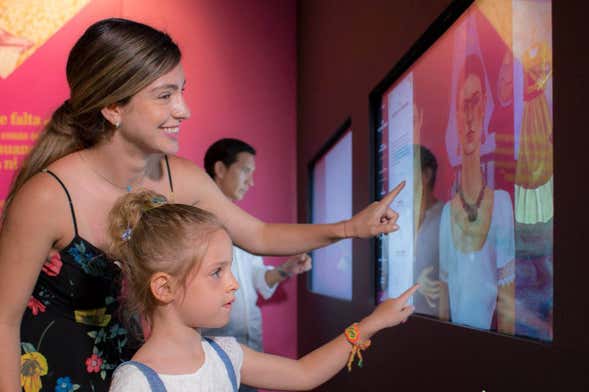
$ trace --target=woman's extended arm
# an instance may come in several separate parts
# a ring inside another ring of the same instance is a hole
[[[58,223],[53,215],[48,213],[48,205],[56,206],[55,200],[52,200],[51,187],[42,179],[34,178],[21,189],[15,198],[7,214],[0,233],[0,275],[2,279],[0,286],[0,391],[20,391],[20,326],[22,318],[35,283],[44,261],[54,241]]]
[[[224,196],[207,174],[195,165],[189,162],[178,158],[173,158],[172,172],[178,173],[179,180],[174,182],[180,187],[177,193],[177,202],[189,204],[195,204],[216,214],[227,228],[233,240],[241,247],[253,253],[265,255],[290,255],[304,252],[325,246],[342,239],[352,237],[367,238],[383,233],[389,233],[398,229],[396,222],[398,215],[388,207],[403,188],[404,183],[400,184],[380,201],[374,202],[348,220],[330,224],[283,224],[265,223],[245,212]]]
[[[244,358],[241,374],[242,383],[260,388],[286,390],[308,390],[316,387],[331,378],[345,366],[352,347],[343,333],[330,342],[320,347],[298,360],[294,360],[268,354],[260,353],[243,346]],[[361,342],[369,339],[377,332],[384,328],[391,327],[405,321],[413,311],[413,306],[406,306],[406,302],[416,289],[417,285],[406,291],[397,298],[387,300],[382,303],[368,316],[358,323]]]

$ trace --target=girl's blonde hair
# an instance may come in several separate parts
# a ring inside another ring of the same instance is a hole
[[[124,19],[111,18],[99,21],[89,27],[76,43],[69,54],[66,69],[67,80],[70,90],[70,97],[54,113],[13,179],[6,201],[3,217],[15,195],[27,180],[55,161],[68,154],[94,145],[112,136],[115,127],[102,116],[101,109],[113,104],[126,105],[133,96],[180,63],[181,53],[178,47],[167,34],[144,24]]]
[[[126,194],[117,201],[109,214],[109,232],[111,236],[110,255],[121,262],[123,273],[123,291],[122,300],[125,306],[124,317],[128,323],[136,317],[143,317],[150,325],[152,313],[158,303],[151,292],[150,279],[155,272],[164,272],[178,279],[179,283],[184,285],[190,272],[199,265],[206,252],[211,235],[224,227],[213,214],[193,206],[168,203],[165,197],[153,191],[145,190],[140,192]]]

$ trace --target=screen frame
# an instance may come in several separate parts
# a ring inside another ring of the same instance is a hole
[[[456,0],[430,25],[423,35],[419,38],[369,94],[369,119],[370,149],[372,156],[370,163],[371,200],[379,201],[382,197],[380,193],[381,182],[377,177],[377,173],[381,164],[381,158],[379,154],[379,134],[382,120],[381,115],[382,95],[404,75],[406,71],[420,59],[423,54],[433,46],[444,33],[449,30],[452,26],[477,0]],[[458,324],[425,314],[415,313],[412,316],[448,325],[455,328],[466,329],[482,333],[518,340],[527,343],[550,347],[554,346],[555,339],[549,341],[518,335],[509,335],[493,330],[482,330],[466,325]],[[389,267],[382,261],[382,236],[378,236],[373,242],[374,246],[372,253],[375,261],[374,268],[374,304],[378,305],[381,301],[379,297],[384,287],[383,280],[383,269]]]
[[[308,163],[307,168],[308,187],[307,192],[307,222],[313,223],[313,203],[314,181],[314,170],[317,163],[320,160],[349,132],[353,135],[352,124],[351,117],[348,116],[337,128]],[[312,290],[312,277],[313,269],[311,272],[307,274],[306,283],[305,285],[308,292],[313,294],[331,298],[331,299],[346,302],[352,302],[354,297],[353,283],[352,286],[352,295],[350,299],[346,299],[329,296]],[[352,244],[352,267],[353,265],[353,246]],[[352,191],[352,210],[354,196]],[[352,150],[353,148],[353,140],[352,142]],[[352,179],[352,185],[354,182],[352,177]],[[312,250],[311,255],[312,257],[313,252]]]

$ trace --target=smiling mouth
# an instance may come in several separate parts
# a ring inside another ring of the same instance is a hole
[[[179,127],[177,126],[175,127],[162,127],[163,131],[166,135],[174,136],[178,134],[179,132]]]

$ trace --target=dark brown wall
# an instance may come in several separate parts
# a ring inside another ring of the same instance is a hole
[[[554,54],[555,192],[554,294],[554,343],[543,344],[457,327],[414,316],[404,325],[382,332],[373,339],[373,345],[366,354],[366,368],[342,373],[317,390],[326,391],[410,390],[415,391],[461,391],[564,390],[566,386],[575,385],[571,390],[589,390],[589,360],[589,259],[587,250],[589,218],[587,200],[589,111],[588,86],[589,60],[587,39],[580,38],[589,36],[587,6],[581,1],[553,1]],[[298,7],[298,168],[299,221],[306,222],[308,197],[307,164],[346,118],[351,117],[354,134],[354,210],[358,211],[371,202],[368,94],[442,11],[450,4],[449,0],[416,0],[412,1],[300,0]],[[353,301],[349,303],[309,293],[303,278],[299,282],[299,355],[303,355],[333,337],[374,308],[374,261],[371,241],[357,240],[354,244],[354,267]]]

